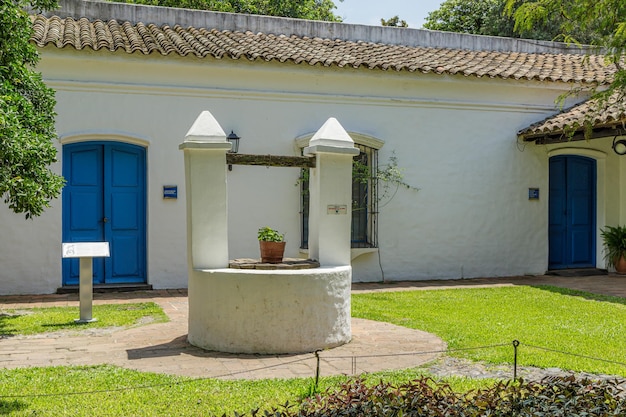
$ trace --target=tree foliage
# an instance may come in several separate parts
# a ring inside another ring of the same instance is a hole
[[[381,19],[381,25],[384,26],[397,27],[401,27],[405,28],[409,26],[405,20],[401,20],[398,15],[396,15],[386,20],[382,18]]]
[[[41,75],[32,69],[39,59],[35,46],[29,43],[32,33],[32,24],[25,9],[28,5],[41,10],[48,10],[56,7],[56,0],[34,0],[30,3],[24,0],[0,0],[0,192],[6,204],[16,213],[24,213],[26,218],[40,215],[49,204],[50,200],[58,196],[63,185],[63,178],[51,171],[48,166],[56,161],[56,149],[52,141],[56,138],[54,120],[55,114],[54,109],[55,103],[54,92],[43,83]]]
[[[560,16],[560,22],[558,30],[563,41],[570,43],[585,43],[597,46],[605,56],[608,63],[616,69],[610,87],[600,92],[594,90],[595,106],[595,112],[591,112],[587,115],[585,135],[589,136],[593,122],[594,114],[603,110],[607,104],[617,105],[626,110],[626,69],[623,64],[624,54],[626,50],[626,1],[622,0],[540,0],[526,1],[521,3],[515,0],[506,0],[505,12],[515,20],[515,30],[519,32],[556,16]],[[575,88],[571,93],[577,93]]]
[[[494,28],[494,23],[497,23],[498,18],[497,9],[498,0],[446,0],[441,5],[439,9],[429,13],[424,25],[426,29],[475,34],[492,35],[503,35],[499,28]]]
[[[428,29],[493,36],[514,37],[543,40],[558,40],[562,37],[560,28],[564,17],[558,14],[545,15],[543,19],[538,19],[529,25],[516,25],[516,19],[509,11],[509,6],[516,9],[530,2],[526,0],[446,0],[441,5],[439,9],[429,13],[424,27]],[[588,43],[591,39],[591,35],[579,29],[572,28],[581,42]]]
[[[337,7],[332,0],[121,0],[122,2],[148,5],[195,9],[237,13],[277,16],[306,19],[310,20],[333,21],[340,22],[341,18],[335,15],[332,11]]]
[[[626,2],[622,0],[540,0],[528,1],[506,0],[505,13],[513,18],[515,22],[514,30],[519,33],[558,16],[558,26],[556,30],[563,41],[571,43],[582,43],[596,45],[606,49],[613,63],[618,64],[626,48]]]

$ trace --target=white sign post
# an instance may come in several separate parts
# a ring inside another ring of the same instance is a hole
[[[79,289],[80,311],[80,318],[75,320],[77,323],[87,323],[97,321],[92,316],[93,282],[93,257],[110,257],[109,242],[78,242],[74,243],[62,243],[62,258],[79,258]]]

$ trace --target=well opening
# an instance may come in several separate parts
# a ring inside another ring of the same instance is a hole
[[[229,268],[234,269],[246,269],[269,270],[295,270],[319,268],[320,264],[318,261],[310,259],[290,258],[283,258],[282,262],[278,263],[263,263],[260,259],[244,258],[229,260]]]

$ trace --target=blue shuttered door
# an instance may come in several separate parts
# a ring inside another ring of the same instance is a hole
[[[146,283],[146,224],[145,149],[130,144],[106,143],[85,143],[65,145],[63,151],[63,173],[67,181],[63,194],[63,242],[96,241],[106,241],[110,244],[111,258],[94,258],[94,284],[111,284]],[[77,285],[79,280],[78,259],[63,259],[63,285]]]
[[[559,156],[550,159],[549,185],[550,189],[549,204],[549,269],[558,269],[595,267],[595,244],[596,192],[595,188],[596,180],[596,163],[593,159],[576,156]]]

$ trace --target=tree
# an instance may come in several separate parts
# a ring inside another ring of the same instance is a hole
[[[440,8],[428,14],[424,27],[428,29],[454,32],[489,35],[503,35],[498,28],[492,27],[493,23],[498,20],[493,18],[498,17],[497,10],[498,0],[446,0],[441,4]]]
[[[405,20],[400,20],[399,16],[397,15],[387,20],[381,18],[381,25],[384,26],[397,27],[401,27],[405,28],[409,26]]]
[[[560,14],[546,15],[544,19],[535,21],[532,25],[520,26],[516,28],[516,19],[506,10],[510,2],[514,5],[510,6],[516,8],[530,2],[525,0],[468,0],[445,0],[439,9],[429,13],[424,27],[428,29],[493,36],[516,37],[543,40],[559,40],[561,33],[560,28],[563,18]],[[583,43],[590,42],[590,37],[584,31],[578,30],[577,35]]]
[[[514,30],[519,33],[529,29],[535,25],[551,20],[558,16],[557,34],[563,41],[571,43],[590,44],[606,48],[614,63],[618,64],[622,54],[626,48],[626,2],[622,0],[538,0],[528,1],[506,0],[505,13],[514,19],[515,23]]]
[[[54,108],[56,103],[53,91],[44,84],[40,74],[32,70],[39,58],[35,46],[29,42],[32,34],[32,25],[25,8],[29,5],[36,9],[47,10],[57,7],[56,0],[34,0],[30,3],[26,0],[0,0],[0,194],[15,213],[24,213],[27,219],[40,215],[49,204],[51,199],[57,198],[64,183],[63,178],[50,170],[48,166],[56,161],[56,149],[52,141],[56,138],[54,119],[55,115]]]
[[[252,14],[278,16],[311,20],[334,21],[338,22],[342,20],[332,12],[337,7],[332,0],[122,0],[122,2],[140,4],[181,8],[185,8],[226,12]]]
[[[560,16],[560,23],[558,27],[562,40],[569,43],[587,43],[601,48],[606,57],[608,63],[612,64],[616,70],[613,81],[607,90],[595,94],[600,110],[609,98],[621,102],[626,98],[626,70],[623,65],[623,58],[626,51],[626,2],[622,0],[539,0],[520,2],[513,0],[506,0],[505,12],[515,20],[514,29],[518,32],[526,30],[536,24],[549,20],[554,16]]]

